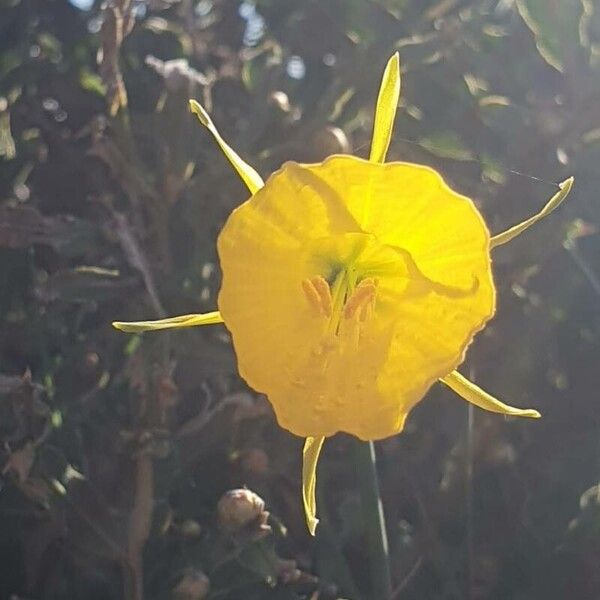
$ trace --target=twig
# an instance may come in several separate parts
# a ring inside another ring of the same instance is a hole
[[[66,494],[61,497],[65,503],[69,505],[73,512],[77,514],[90,528],[96,536],[104,542],[111,551],[115,558],[123,558],[124,554],[124,548],[108,533],[91,517],[85,511],[82,507],[70,498],[69,494]]]
[[[103,21],[100,34],[102,45],[98,53],[99,70],[107,90],[106,95],[109,107],[109,114],[114,117],[121,108],[127,107],[127,96],[119,62],[119,52],[124,38],[131,30],[134,20],[131,8],[131,0],[107,0],[103,6]]]
[[[156,313],[159,318],[163,318],[166,314],[165,310],[161,303],[150,267],[147,260],[136,239],[125,217],[111,208],[112,214],[121,246],[130,264],[136,268],[142,276],[146,290]]]
[[[230,407],[249,406],[249,395],[243,394],[234,394],[225,397],[214,407],[207,407],[201,411],[198,415],[192,417],[181,426],[174,434],[174,438],[184,438],[192,435],[196,435],[204,429],[219,414]]]
[[[128,544],[126,564],[128,576],[125,583],[125,596],[127,600],[143,600],[143,551],[145,543],[149,536],[154,504],[154,473],[152,459],[146,454],[141,454],[136,458],[135,471],[135,491],[134,504],[131,512],[128,531]]]
[[[400,583],[395,589],[391,595],[390,600],[399,600],[402,594],[408,587],[419,570],[423,562],[423,557],[419,557],[413,566],[408,573]]]

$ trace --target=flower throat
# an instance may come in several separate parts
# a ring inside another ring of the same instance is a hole
[[[366,277],[359,280],[359,276],[355,269],[347,268],[338,271],[331,284],[322,276],[308,278],[302,281],[302,287],[305,295],[316,316],[328,318],[328,333],[338,336],[342,320],[356,319],[363,324],[372,314],[375,305],[377,285],[377,280],[371,277]]]

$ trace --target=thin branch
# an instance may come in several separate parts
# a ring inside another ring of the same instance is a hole
[[[408,573],[392,593],[390,600],[399,600],[404,591],[406,590],[419,570],[423,563],[423,557],[419,557],[413,566]]]
[[[126,564],[128,568],[128,576],[125,583],[125,592],[127,600],[143,600],[143,550],[150,533],[154,501],[154,470],[151,457],[146,454],[141,454],[136,458],[135,471],[135,491],[134,504],[131,512],[128,531],[128,544]]]

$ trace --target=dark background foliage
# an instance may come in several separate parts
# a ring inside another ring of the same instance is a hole
[[[399,48],[403,67],[403,96],[389,158],[433,164],[455,188],[475,199],[495,232],[534,212],[556,191],[553,183],[575,174],[577,187],[560,211],[494,256],[499,298],[499,314],[471,348],[466,370],[492,392],[514,404],[540,408],[543,420],[522,422],[471,410],[449,391],[435,386],[411,416],[404,434],[377,444],[395,600],[600,599],[600,418],[598,408],[600,381],[600,8],[594,0],[326,0],[166,0],[132,1],[2,0],[0,16],[0,598],[79,599],[291,599],[378,598],[366,544],[368,534],[353,439],[341,435],[328,442],[320,468],[319,497],[322,522],[315,540],[307,536],[300,505],[300,441],[277,427],[268,403],[240,381],[228,337],[222,326],[132,337],[110,329],[110,321],[213,310],[220,281],[214,240],[229,212],[245,198],[244,189],[211,139],[186,109],[189,96],[203,100],[223,134],[265,177],[287,159],[317,161],[336,151],[366,156],[378,82],[387,57]],[[265,499],[272,531],[227,532],[216,505],[225,490],[246,485]]]

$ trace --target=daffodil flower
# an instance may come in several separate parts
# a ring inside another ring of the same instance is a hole
[[[313,535],[317,524],[315,493],[317,460],[325,438],[343,430],[363,440],[378,440],[400,432],[411,409],[422,399],[434,382],[440,380],[466,400],[488,411],[515,416],[539,418],[537,410],[510,407],[488,394],[455,370],[463,361],[469,343],[495,313],[496,295],[489,250],[514,238],[556,208],[566,198],[574,179],[567,179],[540,213],[493,237],[472,200],[452,190],[435,170],[426,166],[402,162],[385,163],[400,92],[399,56],[395,54],[387,63],[377,102],[370,160],[336,154],[317,164],[286,163],[265,181],[228,146],[201,105],[191,100],[191,109],[211,133],[248,188],[251,197],[232,212],[218,238],[218,251],[223,277],[216,312],[132,323],[114,322],[116,329],[134,332],[224,323],[232,337],[240,374],[252,388],[267,395],[281,426],[306,439],[303,455],[303,498],[308,528]]]

